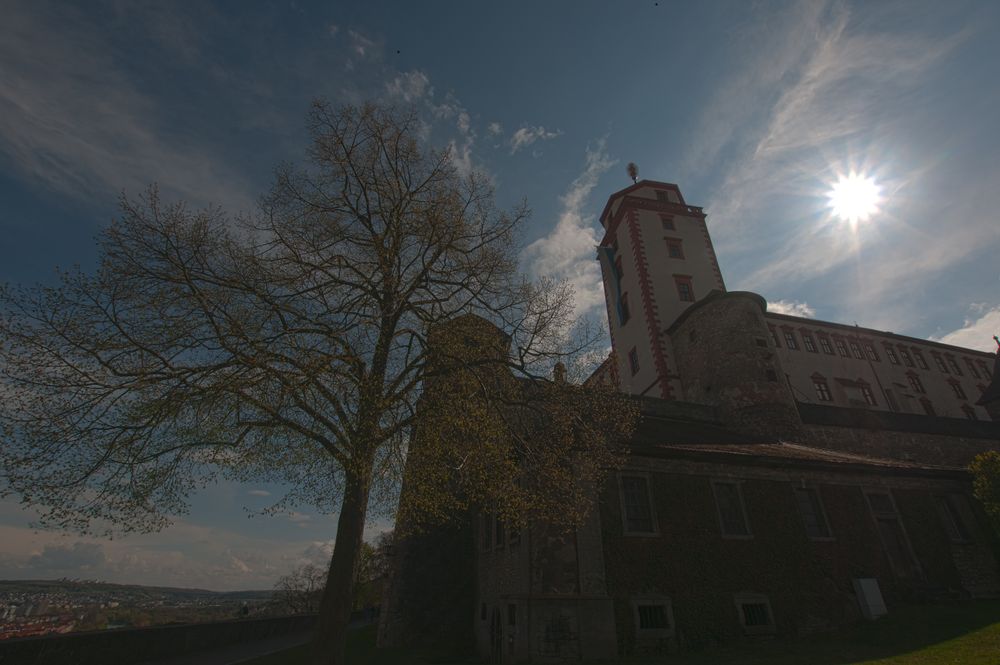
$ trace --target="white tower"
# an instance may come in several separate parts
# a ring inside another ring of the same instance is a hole
[[[643,180],[612,195],[599,218],[605,231],[599,248],[611,339],[617,360],[616,370],[622,390],[628,393],[670,399],[682,399],[682,387],[673,362],[673,351],[666,331],[690,305],[715,290],[726,290],[701,208],[687,205],[677,185]]]

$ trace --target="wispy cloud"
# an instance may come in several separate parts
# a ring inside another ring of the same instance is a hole
[[[406,103],[412,103],[423,98],[429,93],[433,92],[427,74],[419,70],[408,71],[399,74],[386,83],[386,92],[392,100],[400,100]]]
[[[66,20],[57,22],[35,5],[16,3],[4,8],[5,29],[0,32],[0,67],[4,72],[4,85],[0,87],[0,157],[23,177],[80,200],[90,202],[111,200],[123,189],[135,194],[156,180],[164,191],[198,204],[216,202],[233,209],[249,209],[253,200],[253,188],[205,140],[195,140],[167,128],[157,106],[130,78],[94,21],[87,15],[62,6],[58,13]],[[46,35],[44,48],[38,48],[37,35]]]
[[[255,496],[266,497],[271,495],[271,492],[266,490],[256,489],[252,489],[247,492],[248,495]]]
[[[518,129],[512,134],[509,140],[510,150],[510,154],[514,154],[520,150],[540,141],[550,140],[562,135],[562,130],[547,130],[542,126],[526,126]]]
[[[0,556],[0,579],[73,578],[98,579],[112,582],[202,588],[215,590],[270,589],[278,577],[309,559],[314,541],[249,537],[230,531],[178,522],[162,533],[137,535],[110,541],[0,525],[0,537],[5,545]]]
[[[591,203],[589,197],[601,176],[618,162],[607,154],[606,141],[603,137],[587,148],[584,170],[570,185],[565,194],[560,198],[561,210],[555,226],[548,235],[533,242],[525,250],[523,259],[532,273],[537,276],[551,276],[569,281],[574,288],[576,313],[584,314],[603,304],[604,299],[600,268],[595,258],[596,247],[600,240]]]
[[[943,158],[906,159],[905,147],[909,139],[899,127],[899,118],[922,113],[913,102],[928,94],[927,81],[970,35],[967,29],[857,19],[843,3],[801,3],[746,28],[737,52],[745,52],[744,65],[722,84],[704,112],[682,165],[687,179],[711,178],[713,194],[706,205],[716,246],[733,287],[788,295],[790,283],[807,292],[809,301],[835,311],[834,302],[853,316],[871,316],[863,322],[896,328],[907,315],[907,291],[918,299],[928,280],[966,260],[984,246],[996,245],[1000,235],[994,225],[980,223],[984,214],[1000,205],[1000,194],[990,191],[950,191],[948,198],[929,194],[942,188]],[[830,215],[825,194],[838,172],[856,167],[875,174],[886,199],[878,218],[854,232]],[[949,231],[943,238],[938,231],[946,223]]]
[[[805,302],[800,302],[792,300],[778,300],[774,301],[768,301],[767,306],[768,312],[811,318],[815,317],[815,309]]]
[[[931,336],[932,340],[978,350],[992,352],[997,351],[997,344],[993,339],[993,335],[1000,335],[1000,305],[989,307],[982,303],[972,305],[970,312],[975,318],[967,318],[964,322],[962,327],[939,336]]]
[[[347,32],[352,51],[358,56],[362,58],[372,55],[379,47],[378,42],[358,30],[352,29]]]

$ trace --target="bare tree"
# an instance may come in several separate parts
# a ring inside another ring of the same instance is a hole
[[[318,611],[326,579],[326,571],[312,564],[304,564],[278,580],[274,587],[276,600],[287,608],[289,612],[294,614],[307,613],[314,613]]]
[[[477,423],[468,414],[488,414],[492,429],[479,440],[424,436],[422,444],[445,468],[422,467],[432,477],[415,485],[413,507],[437,516],[506,491],[504,509],[512,519],[536,511],[558,519],[566,504],[581,505],[571,480],[596,477],[616,461],[629,412],[610,395],[595,398],[590,391],[569,392],[547,380],[555,361],[586,349],[597,337],[571,324],[572,294],[565,284],[527,282],[517,274],[519,228],[527,210],[498,211],[487,177],[458,175],[448,154],[421,147],[419,120],[412,114],[374,106],[335,108],[317,101],[308,117],[312,144],[304,167],[282,166],[256,214],[232,220],[216,208],[190,212],[183,204],[163,204],[154,188],[138,200],[122,197],[122,214],[99,238],[101,259],[96,273],[64,272],[59,287],[5,287],[0,293],[0,362],[7,394],[0,407],[5,444],[0,455],[9,486],[25,503],[45,507],[45,522],[85,530],[156,530],[185,510],[190,492],[220,477],[282,481],[292,488],[275,510],[303,502],[340,515],[322,606],[313,662],[341,663],[368,506],[392,506],[424,385],[463,385],[471,396],[453,393],[450,411],[431,399],[424,412],[438,415],[425,430],[445,432],[444,417],[461,415],[466,432]],[[470,314],[504,331],[508,350],[471,359],[463,350],[469,337],[432,333]],[[537,445],[511,417],[510,400],[538,409],[547,396],[552,413],[542,419],[553,445]],[[530,401],[483,379],[498,368],[535,386]],[[580,413],[616,413],[615,418],[580,419]],[[565,471],[569,452],[574,450],[573,473]],[[437,352],[431,353],[431,334],[438,334]]]

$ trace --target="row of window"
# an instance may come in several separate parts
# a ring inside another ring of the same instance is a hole
[[[914,372],[908,372],[907,377],[909,385],[913,392],[920,395],[919,401],[927,415],[937,415],[930,399],[926,397],[926,390],[919,376]],[[826,378],[818,373],[814,373],[811,378],[817,398],[822,402],[833,402],[834,398]],[[869,384],[861,379],[855,381],[841,381],[858,391],[865,404],[872,406],[880,406]],[[950,379],[949,384],[957,398],[964,401],[969,398],[958,380]],[[885,388],[884,393],[889,408],[894,411],[900,411],[899,406],[891,390]],[[969,420],[978,420],[974,407],[965,402],[960,408]],[[985,387],[980,386],[981,391],[985,391]]]
[[[882,361],[874,345],[875,344],[816,331],[815,336],[812,331],[799,331],[805,351],[816,353],[820,351],[828,355],[839,355],[845,358],[853,357],[861,360]],[[883,349],[890,363],[910,367],[931,368],[921,350],[914,347],[907,348],[900,344],[895,347],[888,342],[883,342]],[[931,355],[937,368],[943,373],[965,376],[956,358],[950,354],[931,351]],[[796,331],[784,326],[780,338],[776,326],[770,325],[769,327],[775,347],[781,348],[783,338],[786,349],[795,350],[800,349]],[[977,379],[991,378],[991,373],[986,362],[981,359],[962,358],[971,375]]]
[[[619,481],[625,535],[654,535],[659,533],[649,485],[649,476],[645,474],[622,474]],[[721,535],[728,538],[753,538],[746,510],[740,480],[712,480],[711,484],[716,506]],[[802,523],[809,538],[816,540],[833,539],[833,534],[817,488],[803,484],[793,488],[795,500]],[[936,497],[942,522],[950,538],[957,542],[969,542],[971,538],[963,513],[968,513],[964,495],[941,495]],[[864,491],[876,521],[890,513],[895,515],[895,505],[889,490],[878,489]]]
[[[640,639],[651,638],[660,639],[673,637],[675,633],[675,623],[671,597],[658,595],[645,595],[631,599],[633,617],[636,628],[636,637]],[[741,593],[733,596],[738,619],[745,634],[749,635],[774,633],[774,622],[768,597],[763,594]]]

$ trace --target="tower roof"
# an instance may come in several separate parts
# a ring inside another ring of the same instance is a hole
[[[677,193],[679,199],[682,205],[686,205],[682,195],[677,184],[645,179],[611,194],[599,218],[603,226],[606,226],[606,218],[615,200],[645,187],[660,190],[671,190]]]

